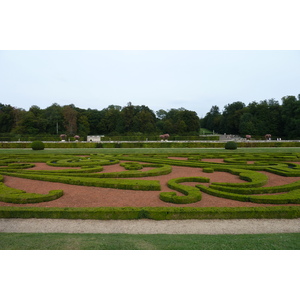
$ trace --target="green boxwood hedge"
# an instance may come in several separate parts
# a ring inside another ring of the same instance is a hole
[[[259,203],[266,204],[300,204],[300,191],[299,189],[288,192],[287,193],[271,195],[251,195],[239,194],[237,189],[236,193],[231,192],[227,192],[215,189],[212,186],[208,187],[201,185],[196,185],[201,191],[211,195],[223,198],[240,201],[245,202]]]
[[[167,184],[169,188],[173,189],[179,192],[184,194],[186,196],[179,196],[174,192],[162,192],[159,197],[162,201],[175,203],[178,204],[185,204],[197,202],[201,200],[201,193],[200,193],[198,188],[190,186],[182,185],[179,183],[190,182],[209,182],[209,178],[201,177],[183,177],[181,178],[177,178],[169,180]]]
[[[215,185],[232,187],[241,188],[260,187],[267,183],[268,182],[268,178],[265,174],[257,172],[250,170],[223,168],[222,167],[218,168],[215,167],[214,170],[217,171],[223,171],[228,172],[235,175],[238,175],[240,179],[247,181],[248,182],[242,183],[223,183],[217,182],[213,184]]]
[[[41,141],[33,141],[31,145],[32,150],[44,150],[45,146],[43,142]]]
[[[34,203],[38,203],[42,202],[51,201],[59,198],[63,195],[63,191],[61,190],[53,190],[48,193],[49,194],[43,195],[45,194],[27,193],[23,190],[12,188],[7,186],[3,183],[1,181],[0,186],[0,201],[4,202],[21,204]]]
[[[278,206],[276,207],[205,207],[201,208],[189,207],[143,207],[139,208],[131,207],[108,207],[86,208],[57,208],[37,207],[0,207],[0,218],[40,218],[63,219],[76,219],[123,220],[142,219],[165,220],[203,219],[289,219],[300,218],[300,206]]]
[[[46,181],[63,183],[75,185],[89,186],[109,188],[123,189],[134,190],[157,191],[161,190],[160,186],[160,182],[157,180],[147,180],[129,179],[107,178],[92,178],[58,175],[44,175],[24,173],[16,173],[2,172],[3,175],[30,179]]]

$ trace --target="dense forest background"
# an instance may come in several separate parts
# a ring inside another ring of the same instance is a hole
[[[277,137],[289,139],[299,139],[300,135],[300,93],[297,98],[294,96],[286,96],[281,99],[282,103],[280,103],[273,99],[256,102],[252,102],[247,105],[239,101],[226,105],[222,113],[220,111],[218,106],[212,106],[211,110],[206,115],[201,121],[201,126],[220,133],[225,133],[239,135],[243,136],[248,135],[258,138],[270,133],[273,137]]]
[[[161,109],[155,113],[147,106],[133,105],[129,102],[125,107],[111,105],[102,110],[92,109],[84,109],[77,107],[72,104],[63,106],[55,103],[43,110],[34,104],[28,111],[21,108],[16,108],[10,105],[0,104],[0,131],[1,139],[12,137],[28,135],[35,136],[58,136],[63,133],[69,136],[80,135],[84,140],[87,135],[128,136],[149,135],[153,136],[167,133],[171,135],[190,136],[199,136],[200,128],[205,128],[215,133],[240,135],[241,136],[250,135],[259,139],[266,134],[270,134],[274,137],[278,137],[290,139],[300,139],[300,94],[297,96],[286,96],[281,99],[281,103],[273,99],[256,102],[252,102],[247,105],[239,101],[227,104],[221,113],[219,106],[214,105],[202,120],[195,111],[191,111],[184,108],[165,110]]]

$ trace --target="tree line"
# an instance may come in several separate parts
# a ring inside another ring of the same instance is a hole
[[[272,137],[277,137],[289,139],[300,139],[300,93],[298,97],[294,96],[286,96],[281,98],[282,104],[273,99],[265,100],[258,102],[254,101],[246,105],[242,102],[238,101],[224,106],[224,110],[221,112],[218,106],[214,105],[201,121],[201,126],[210,130],[223,134],[231,134],[244,136],[248,135],[259,138],[271,133]]]
[[[84,109],[77,107],[73,104],[61,106],[55,103],[44,109],[34,105],[27,111],[23,109],[0,103],[0,124],[1,136],[24,135],[39,136],[67,134],[69,136],[79,135],[83,138],[89,135],[96,135],[100,134],[113,136],[126,135],[157,135],[165,133],[172,135],[199,135],[200,125],[200,120],[196,112],[188,110],[184,108],[165,110],[161,109],[155,113],[148,107],[144,105],[133,105],[130,101],[125,107],[111,105],[101,110],[88,108]]]
[[[259,139],[270,133],[273,138],[277,137],[289,139],[300,139],[300,94],[296,96],[286,96],[281,99],[281,103],[273,99],[265,100],[258,102],[254,101],[246,105],[242,102],[238,101],[225,105],[222,113],[217,105],[213,105],[204,118],[200,119],[195,111],[188,110],[184,108],[153,111],[146,105],[134,105],[130,102],[125,106],[111,105],[101,110],[93,109],[82,109],[72,104],[61,106],[55,103],[44,109],[34,105],[27,111],[23,109],[0,103],[0,137],[32,135],[30,136],[58,136],[63,133],[71,136],[78,135],[84,138],[88,135],[95,135],[102,134],[107,136],[142,135],[154,135],[169,134],[173,136],[198,136],[201,128],[205,128],[219,134],[230,134],[243,136],[250,135]]]

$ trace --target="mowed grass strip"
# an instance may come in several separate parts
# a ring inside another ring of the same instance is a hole
[[[138,154],[173,154],[173,155],[185,153],[188,154],[198,154],[207,153],[212,154],[216,153],[228,155],[228,150],[219,148],[177,148],[121,148],[73,148],[58,148],[54,149],[48,148],[42,151],[43,155],[48,155],[53,154],[58,155],[71,154],[75,155],[90,154],[129,154],[133,155]],[[232,150],[230,153],[240,154],[241,153],[255,153],[259,154],[272,153],[299,153],[299,147],[273,147],[275,148],[268,147],[266,148],[262,147],[244,148],[240,147],[236,150]],[[0,154],[16,154],[14,155],[23,154],[32,154],[33,150],[29,148],[19,149],[15,148],[9,149],[4,148],[0,148]]]
[[[219,235],[171,234],[143,234],[139,235],[129,234],[80,234],[58,233],[0,233],[0,250],[300,250],[300,233],[268,234]]]

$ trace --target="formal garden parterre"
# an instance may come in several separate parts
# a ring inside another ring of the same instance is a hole
[[[132,219],[147,218],[159,220],[169,219],[242,218],[300,218],[300,153],[242,153],[228,152],[220,154],[202,153],[198,154],[182,153],[146,154],[113,154],[89,153],[87,149],[85,154],[42,154],[38,152],[30,154],[6,154],[0,156],[0,217],[12,217],[29,218],[34,217],[98,219]]]

